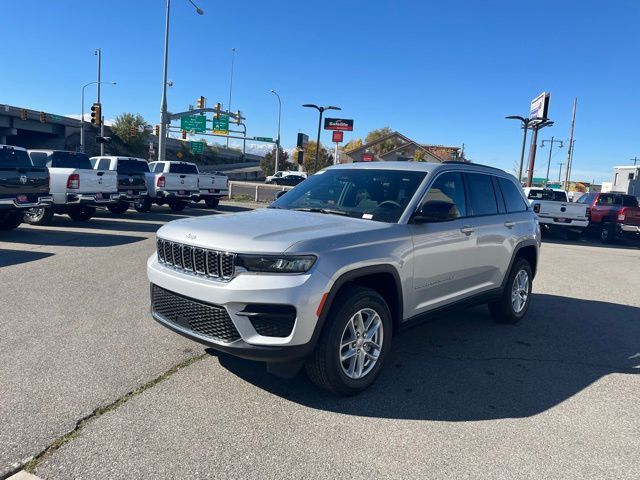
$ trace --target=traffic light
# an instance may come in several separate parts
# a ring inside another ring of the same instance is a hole
[[[221,104],[218,102],[215,107],[215,112],[214,116],[217,120],[218,119],[220,118]]]
[[[160,125],[155,125],[154,132],[156,134],[154,135],[159,137],[160,135]]]
[[[242,123],[241,115],[241,111],[239,109],[236,113],[236,124],[239,125]]]
[[[187,139],[187,132],[186,130],[182,130],[181,133],[182,139],[185,140]]]
[[[197,101],[197,107],[198,109],[202,109],[205,108],[205,97],[201,96],[200,96]]]
[[[95,125],[96,126],[100,126],[101,124],[101,104],[99,103],[94,103],[91,108],[91,123]]]
[[[21,112],[21,120],[27,120],[28,117],[28,113],[26,109],[22,109]]]
[[[39,117],[39,119],[41,123],[46,123],[46,113],[44,112],[40,112]]]
[[[135,137],[137,134],[137,128],[135,126],[131,126],[130,129],[130,135],[131,137]]]

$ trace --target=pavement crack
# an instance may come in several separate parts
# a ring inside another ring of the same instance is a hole
[[[34,474],[39,465],[48,457],[64,445],[70,442],[77,437],[88,423],[109,412],[116,410],[131,399],[140,394],[166,380],[179,371],[209,356],[208,354],[204,353],[203,354],[191,357],[173,366],[163,373],[142,385],[132,390],[108,404],[96,408],[89,414],[77,421],[75,427],[68,432],[58,437],[44,449],[37,454],[19,464],[16,468],[0,476],[0,480],[4,480],[8,478],[22,470]]]

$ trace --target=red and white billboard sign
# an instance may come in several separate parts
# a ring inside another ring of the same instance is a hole
[[[332,142],[337,143],[342,143],[343,141],[344,132],[342,131],[333,131],[332,134]]]

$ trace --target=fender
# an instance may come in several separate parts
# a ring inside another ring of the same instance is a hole
[[[531,265],[534,273],[534,279],[537,272],[537,265],[539,257],[539,245],[535,239],[525,239],[517,244],[512,255],[505,277],[504,277],[501,285],[501,289],[506,288],[506,283],[512,268],[515,259],[518,255],[519,251],[526,247],[533,246],[536,250],[536,265]]]

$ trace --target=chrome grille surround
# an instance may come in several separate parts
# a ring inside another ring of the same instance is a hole
[[[207,278],[211,278],[223,281],[230,281],[235,275],[236,254],[232,253],[206,249],[180,243],[157,238],[157,253],[158,261],[162,264],[176,269],[185,273],[189,273]]]

